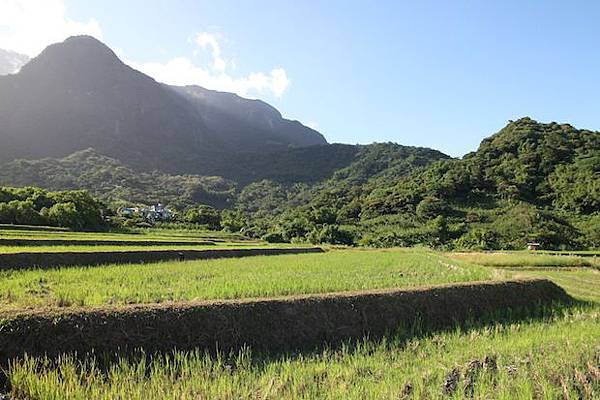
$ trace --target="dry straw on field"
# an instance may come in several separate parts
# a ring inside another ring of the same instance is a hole
[[[374,337],[405,330],[433,330],[445,328],[469,320],[475,320],[510,311],[513,316],[524,315],[541,304],[569,301],[569,296],[551,281],[529,280],[467,283],[408,290],[391,290],[288,297],[284,298],[129,306],[125,307],[35,311],[0,315],[0,363],[27,354],[56,356],[69,351],[82,355],[94,350],[95,354],[119,352],[123,354],[140,348],[148,352],[202,348],[210,350],[233,350],[248,346],[259,350],[275,351],[296,349],[334,343],[351,338]]]

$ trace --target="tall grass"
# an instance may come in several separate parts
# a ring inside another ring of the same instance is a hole
[[[30,359],[14,364],[8,374],[14,399],[114,399],[149,400],[170,398],[175,399],[433,399],[443,398],[512,399],[596,398],[600,393],[600,344],[598,340],[600,318],[598,313],[579,308],[548,320],[520,323],[498,324],[464,331],[460,330],[407,340],[401,337],[375,342],[366,340],[360,344],[313,353],[264,358],[247,350],[236,354],[212,356],[198,352],[177,352],[167,356],[145,357],[136,361],[127,360],[105,365],[90,358],[82,364],[69,357],[64,358],[55,365],[46,360]]]
[[[396,249],[392,250],[334,250],[327,253],[255,257],[130,265],[113,265],[90,268],[66,268],[50,270],[24,270],[0,272],[0,309],[14,309],[51,306],[120,304],[213,299],[228,299],[361,290],[397,287],[407,287],[489,279],[492,275],[489,269],[450,260],[434,252]]]

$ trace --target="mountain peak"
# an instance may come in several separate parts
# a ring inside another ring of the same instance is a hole
[[[108,46],[91,36],[74,36],[48,47],[21,69],[16,75],[0,76],[0,159],[59,157],[91,147],[103,154],[143,169],[159,169],[187,173],[196,173],[224,153],[284,151],[290,147],[302,147],[327,143],[321,134],[294,121],[287,120],[275,109],[265,103],[204,89],[178,88],[159,83],[150,77],[124,64]]]
[[[21,74],[34,74],[61,73],[61,71],[69,74],[71,78],[86,77],[97,74],[103,71],[109,73],[116,68],[122,68],[126,66],[109,47],[94,37],[86,35],[68,37],[65,41],[50,45],[21,69]]]

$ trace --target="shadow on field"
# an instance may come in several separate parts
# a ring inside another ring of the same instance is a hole
[[[275,354],[330,346],[367,337],[375,339],[392,335],[411,337],[472,324],[543,318],[560,310],[557,304],[567,306],[574,301],[562,288],[545,279],[529,279],[506,281],[474,282],[413,289],[339,293],[275,298],[210,302],[159,304],[81,309],[34,311],[0,315],[0,366],[23,355],[57,357],[67,353],[75,353],[84,357],[87,353],[127,355],[142,349],[147,353],[168,353],[174,350],[201,349],[214,352],[217,348],[226,353],[248,347],[256,351]]]
[[[89,267],[113,264],[128,264],[151,263],[169,261],[198,260],[260,256],[315,253],[323,253],[324,249],[317,247],[283,248],[245,248],[223,249],[187,250],[152,250],[148,251],[128,250],[113,251],[59,252],[38,252],[6,253],[0,254],[0,270],[47,269],[62,267]]]
[[[330,354],[343,349],[345,354],[351,354],[356,351],[374,350],[380,346],[402,350],[409,341],[416,338],[424,338],[446,332],[467,333],[474,330],[492,326],[506,326],[517,323],[524,324],[559,318],[573,309],[585,310],[595,308],[597,304],[567,299],[562,299],[546,304],[539,304],[526,308],[511,310],[499,310],[478,319],[470,319],[445,326],[431,327],[424,325],[422,318],[415,318],[414,323],[395,330],[389,330],[380,334],[316,343],[299,347],[271,349],[254,347],[245,345],[239,348],[226,350],[219,348],[196,347],[168,349],[150,352],[143,349],[134,349],[129,351],[76,353],[59,353],[62,360],[80,360],[82,364],[76,364],[80,369],[84,370],[93,364],[94,370],[109,378],[112,367],[125,361],[133,365],[141,363],[148,366],[144,373],[150,373],[152,369],[167,365],[174,376],[183,375],[187,364],[179,362],[178,353],[182,351],[194,352],[194,357],[202,358],[217,371],[231,373],[240,368],[265,368],[273,362],[293,360],[301,356],[305,359],[321,356],[326,352]],[[61,361],[56,357],[45,357],[36,367],[50,370],[60,367]],[[5,372],[0,368],[0,393],[11,393],[10,382]]]
[[[400,310],[396,305],[385,312],[397,311],[399,318],[392,319],[401,322],[393,328],[376,324],[368,328],[368,321],[363,321],[361,334],[357,331],[350,335],[327,335],[316,340],[300,342],[290,341],[273,341],[272,333],[261,338],[261,333],[251,329],[248,334],[257,336],[254,345],[251,340],[226,344],[217,340],[210,345],[206,341],[198,343],[198,338],[179,345],[130,347],[100,350],[68,345],[69,341],[76,341],[77,337],[52,337],[59,332],[44,330],[42,325],[38,325],[40,335],[46,334],[48,341],[36,335],[36,339],[42,340],[41,346],[36,348],[29,346],[24,353],[13,354],[12,362],[22,359],[25,353],[29,356],[41,357],[36,366],[40,371],[60,368],[62,360],[80,360],[75,365],[83,372],[93,364],[93,369],[108,378],[113,368],[124,361],[133,365],[142,362],[147,366],[143,373],[151,373],[153,369],[168,365],[174,376],[183,375],[186,363],[182,361],[181,352],[192,352],[193,357],[202,359],[216,371],[231,373],[239,368],[265,368],[272,362],[293,360],[301,356],[305,359],[343,350],[346,355],[357,351],[374,350],[380,346],[402,350],[410,340],[447,332],[466,332],[492,326],[506,326],[517,323],[524,324],[559,318],[574,309],[585,310],[597,307],[595,303],[574,300],[557,286],[547,280],[525,280],[490,283],[484,282],[414,290],[327,296],[309,296],[287,300],[293,303],[292,308],[299,302],[317,298],[321,301],[315,304],[322,318],[321,323],[331,329],[338,331],[344,327],[329,325],[327,318],[327,305],[323,306],[323,302],[341,303],[355,311],[354,318],[368,310],[362,302],[369,297],[376,302],[393,303],[393,299],[401,298],[404,304],[411,301],[404,294],[425,296],[416,301],[421,303],[427,298],[428,307],[418,312],[415,304],[410,305],[415,314],[406,315],[407,308]],[[8,359],[3,351],[0,367],[0,393],[11,393],[10,381],[7,376]],[[296,326],[270,324],[264,329],[272,329],[278,335],[289,338]],[[476,300],[484,305],[474,309],[471,302],[459,304],[455,300],[474,295],[473,288],[480,294]],[[0,322],[0,349],[4,349],[6,342],[2,337],[6,330]],[[306,319],[306,315],[283,312],[295,319]],[[430,307],[440,306],[442,301],[448,307],[440,307],[440,312],[433,311]],[[179,331],[177,320],[172,320],[172,331]],[[385,315],[373,315],[375,319],[388,320]],[[237,325],[247,324],[249,320],[235,321]],[[458,290],[464,292],[458,297],[452,297]],[[457,306],[460,312],[448,311]],[[264,324],[266,320],[259,318],[257,323]],[[265,301],[269,303],[282,301],[276,299]],[[505,289],[509,289],[513,296],[508,296]],[[224,337],[233,333],[223,331]],[[513,299],[526,299],[516,303]],[[514,307],[502,307],[509,303]],[[352,315],[345,313],[344,319]]]

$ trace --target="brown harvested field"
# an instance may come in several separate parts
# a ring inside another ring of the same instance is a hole
[[[31,268],[53,268],[61,266],[90,266],[112,264],[148,263],[173,260],[195,260],[208,259],[231,258],[253,256],[316,253],[323,252],[323,249],[317,247],[301,248],[261,248],[194,250],[181,250],[121,251],[57,252],[38,252],[8,253],[0,254],[0,270],[11,270]]]
[[[462,322],[511,313],[511,317],[525,316],[539,305],[571,301],[566,292],[548,280],[537,279],[491,282],[477,282],[404,290],[388,290],[288,297],[282,298],[208,302],[177,303],[96,308],[0,313],[0,364],[23,354],[57,356],[61,354],[75,352],[81,356],[94,350],[95,354],[133,351],[138,348],[148,352],[203,348],[209,350],[234,350],[249,346],[254,349],[273,351],[303,348],[367,336],[373,338],[400,331],[412,331],[418,328],[430,331],[450,327]]]

